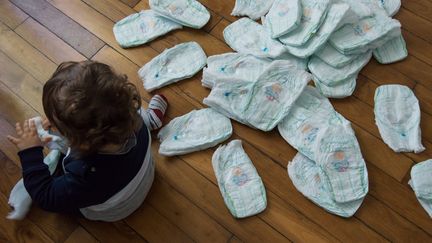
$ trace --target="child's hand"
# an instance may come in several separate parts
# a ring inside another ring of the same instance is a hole
[[[18,150],[23,150],[29,148],[39,146],[43,146],[43,144],[48,142],[52,139],[50,138],[44,139],[44,141],[41,141],[41,140],[38,136],[34,122],[35,121],[29,120],[25,120],[22,129],[20,123],[16,123],[16,130],[18,137],[18,138],[13,137],[8,135],[8,139],[13,143],[20,149]]]

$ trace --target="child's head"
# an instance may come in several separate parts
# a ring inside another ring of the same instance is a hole
[[[128,82],[126,75],[117,75],[109,65],[91,61],[82,62],[66,62],[61,64],[43,87],[43,105],[46,116],[53,126],[57,128],[61,134],[67,138],[72,148],[83,154],[96,152],[102,147],[109,144],[122,144],[135,131],[140,128],[142,121],[137,111],[141,105],[140,96],[135,86]]]

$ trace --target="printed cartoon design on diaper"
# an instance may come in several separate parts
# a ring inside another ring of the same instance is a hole
[[[269,101],[275,101],[279,102],[280,93],[282,92],[282,87],[279,83],[275,83],[270,86],[265,87],[265,91],[266,97]]]
[[[363,36],[367,34],[372,28],[372,26],[368,23],[361,23],[363,24],[358,24],[354,26],[354,33],[359,36]]]
[[[310,126],[312,125],[307,124],[303,127],[302,132],[305,135],[304,140],[309,143],[315,140],[318,132],[319,130],[319,128],[315,127]]]
[[[281,5],[279,9],[278,15],[281,17],[285,16],[289,11],[290,10],[289,6],[285,4],[286,5]]]
[[[336,151],[332,156],[335,162],[333,164],[334,169],[339,172],[346,172],[348,169],[350,164],[347,158],[346,159],[346,154],[342,151]]]
[[[180,3],[174,2],[168,6],[168,10],[171,14],[175,15],[179,15],[183,14],[184,10],[185,10],[185,6],[181,6],[181,1]]]
[[[301,18],[302,23],[303,22],[307,22],[306,23],[311,21],[312,9],[311,9],[308,7],[304,7],[303,10],[303,14]]]
[[[233,170],[233,174],[232,181],[235,185],[240,186],[242,186],[246,184],[249,180],[249,178],[247,174],[239,167],[235,167]]]

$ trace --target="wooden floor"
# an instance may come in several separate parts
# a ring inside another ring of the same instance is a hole
[[[403,7],[395,17],[401,21],[410,56],[402,62],[383,66],[372,60],[361,73],[354,96],[344,99],[331,101],[335,108],[352,123],[368,166],[370,190],[363,204],[353,218],[345,219],[327,213],[302,196],[294,187],[287,175],[286,164],[297,153],[275,131],[268,133],[257,131],[235,122],[232,139],[242,139],[246,151],[254,163],[267,188],[268,206],[265,212],[251,218],[236,220],[229,213],[222,200],[211,164],[213,149],[168,159],[157,154],[158,142],[153,141],[153,150],[157,164],[157,175],[151,192],[139,210],[125,220],[115,223],[99,223],[45,212],[34,207],[26,219],[20,222],[9,221],[4,218],[9,210],[7,199],[11,189],[21,175],[17,150],[4,136],[15,132],[12,124],[43,113],[41,98],[42,86],[62,61],[92,59],[110,64],[139,86],[145,104],[152,95],[144,91],[136,71],[166,48],[191,40],[198,41],[209,56],[232,51],[222,39],[222,29],[237,18],[230,16],[235,0],[200,0],[212,13],[211,21],[201,30],[186,28],[171,33],[141,47],[124,50],[116,43],[111,29],[115,22],[137,11],[149,8],[147,0],[0,0],[0,242],[21,242],[201,242],[281,242],[285,241],[306,242],[368,242],[385,241],[408,242],[432,242],[432,221],[421,207],[407,183],[411,166],[432,157],[432,0],[403,0]],[[373,97],[377,85],[394,83],[408,85],[420,99],[423,143],[428,150],[420,154],[395,154],[383,143],[374,122]],[[200,85],[201,73],[192,78],[159,90],[170,99],[169,119],[203,107],[202,100],[210,92]]]

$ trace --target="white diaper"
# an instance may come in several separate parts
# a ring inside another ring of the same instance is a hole
[[[348,202],[342,203],[336,202],[334,199],[332,189],[328,180],[328,178],[321,167],[315,162],[298,152],[291,162],[289,162],[287,168],[289,177],[298,191],[300,191],[303,195],[322,208],[331,213],[344,217],[351,217],[358,209],[361,205],[364,198]]]
[[[259,24],[248,18],[243,18],[234,22],[226,27],[223,32],[224,38],[226,42],[231,48],[240,53],[249,54],[259,57],[266,57],[275,58],[283,54],[286,50],[283,45],[279,42],[272,39],[269,33],[263,26]]]
[[[344,54],[360,54],[379,47],[388,41],[400,35],[401,31],[401,25],[398,21],[383,14],[378,14],[378,13],[371,17],[366,18],[355,24],[351,24],[345,25],[331,36],[329,42],[339,51]]]
[[[321,82],[327,86],[334,86],[353,76],[357,75],[360,71],[369,61],[373,53],[369,52],[361,55],[358,58],[353,60],[352,62],[345,66],[340,68],[335,68],[329,65],[320,59],[316,57],[312,57],[308,65],[309,69],[313,75],[317,77]]]
[[[124,48],[137,46],[148,42],[173,30],[183,28],[180,24],[176,23],[158,15],[154,11],[150,10],[144,10],[140,12],[130,15],[119,21],[114,25],[113,29],[114,35],[116,39],[120,46]]]
[[[258,19],[262,16],[263,16],[268,12],[272,5],[274,0],[236,0],[235,3],[234,9],[232,11],[231,15],[236,16],[247,16],[252,19],[254,20]]]
[[[281,36],[279,39],[283,44],[294,46],[301,46],[305,44],[318,30],[325,18],[330,2],[329,0],[322,0],[318,1],[312,0],[301,0],[302,12],[301,22],[299,27],[285,35]]]
[[[401,85],[382,85],[376,89],[374,98],[375,104],[374,112],[375,114],[375,120],[382,138],[385,143],[396,152],[411,152],[420,153],[425,149],[421,142],[420,117],[420,109],[418,101],[411,89],[409,87]]]
[[[339,25],[346,14],[349,8],[348,4],[332,4],[329,9],[327,14],[325,20],[319,29],[317,33],[312,36],[308,42],[301,46],[296,46],[286,45],[286,47],[290,53],[298,57],[304,58],[312,55],[324,45],[327,41],[330,36],[335,30]]]
[[[197,42],[188,42],[186,43],[182,43],[164,51],[141,68],[138,73],[144,83],[144,87],[147,91],[151,91],[181,80],[192,77],[194,75],[203,68],[206,64],[207,57],[203,50]]]
[[[243,218],[255,215],[265,210],[267,203],[265,188],[262,181],[250,159],[244,151],[240,140],[234,140],[226,145],[223,145],[218,148],[213,155],[212,160],[213,167],[219,187],[225,203],[233,216],[237,218]]]
[[[411,172],[411,179],[409,182],[409,184],[415,192],[416,196],[420,203],[427,212],[432,219],[432,176],[431,178],[432,172],[432,159],[429,160],[418,163],[412,167]]]
[[[300,97],[295,103],[289,114],[278,126],[279,131],[282,136],[288,143],[310,159],[316,162],[320,167],[327,178],[329,186],[331,190],[333,200],[339,203],[343,203],[360,200],[365,197],[368,191],[368,178],[365,161],[363,159],[358,142],[349,121],[334,110],[329,100],[321,95],[315,88],[308,86]]]
[[[277,38],[299,27],[302,15],[302,8],[300,0],[275,0],[266,17],[266,21],[262,24],[270,31],[272,38]]]
[[[295,101],[300,95],[311,78],[309,73],[292,67],[288,61],[274,61],[261,75],[256,81],[232,80],[233,79],[219,80],[212,90],[208,97],[204,99],[204,103],[223,114],[242,123],[264,131],[270,131],[288,114],[291,107]]]
[[[329,65],[334,67],[336,68],[340,68],[347,65],[353,61],[355,59],[359,57],[359,55],[345,55],[336,50],[333,46],[327,43],[323,48],[315,53],[315,56],[319,57],[320,59]]]
[[[396,62],[400,61],[404,59],[408,56],[408,52],[407,50],[405,41],[402,35],[392,39],[387,42],[382,46],[374,50],[373,53],[374,57],[379,63],[383,64],[387,64]]]
[[[356,85],[357,74],[353,76],[348,78],[340,81],[340,82],[333,86],[328,86],[322,82],[315,76],[313,76],[313,80],[317,89],[318,89],[323,96],[330,98],[344,98],[352,95],[355,89]]]
[[[207,109],[195,110],[174,119],[160,130],[158,137],[161,143],[159,149],[159,153],[166,156],[171,156],[185,154],[209,148],[214,146],[224,141],[230,137],[232,133],[232,128],[230,120],[224,116],[210,108]]]
[[[210,18],[210,14],[206,8],[202,4],[195,0],[149,0],[149,4],[152,10],[165,17],[169,19],[182,25],[197,29],[201,28],[208,22]]]

